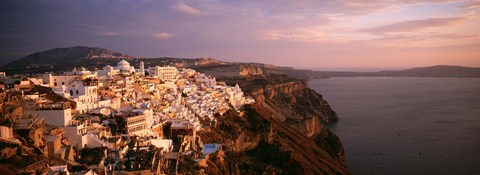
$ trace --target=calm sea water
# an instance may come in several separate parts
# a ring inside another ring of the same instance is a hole
[[[353,78],[337,78],[310,80],[309,86],[323,95],[340,117],[340,121],[328,127],[339,136],[346,150],[347,162],[350,169],[354,174],[366,175],[375,174],[397,175],[410,174],[480,174],[480,79],[472,78],[409,78],[387,77],[357,77]]]

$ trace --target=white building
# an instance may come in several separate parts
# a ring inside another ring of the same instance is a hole
[[[164,67],[157,66],[153,67],[149,67],[149,75],[152,77],[158,78],[164,81],[176,81],[178,71],[176,67]]]
[[[76,102],[76,110],[80,113],[84,113],[90,110],[97,108],[99,100],[97,91],[98,89],[98,80],[94,79],[84,79],[86,80],[76,81],[72,82],[68,88],[66,90],[69,94],[70,99],[71,99]]]
[[[39,103],[35,105],[35,108],[25,109],[24,113],[27,117],[29,115],[34,116],[38,115],[39,117],[44,118],[45,123],[48,124],[62,127],[67,125],[71,122],[72,118],[72,112],[70,107],[70,103],[66,102],[59,102],[55,103]]]
[[[243,105],[245,101],[244,93],[243,92],[238,85],[237,83],[235,87],[230,87],[226,88],[226,93],[228,97],[230,104],[236,109],[237,109]]]
[[[84,68],[78,69],[73,69],[73,71],[67,72],[61,75],[44,74],[43,79],[49,87],[52,87],[55,93],[76,102],[76,110],[81,113],[87,112],[88,110],[93,109],[98,107],[98,101],[99,101],[97,92],[98,88],[98,74],[95,72],[91,72]]]
[[[127,131],[129,135],[131,135],[144,136],[147,132],[148,130],[147,116],[142,114],[143,115],[132,116],[128,117],[127,120]]]
[[[135,70],[133,66],[130,66],[130,63],[124,60],[121,60],[121,61],[117,63],[116,71],[117,70],[121,71],[120,72],[120,73],[125,74],[130,74],[135,72]]]
[[[43,75],[43,82],[50,87],[57,88],[62,87],[60,86],[65,85],[67,86],[73,81],[77,79],[82,79],[93,78],[93,79],[97,78],[98,74],[95,72],[88,71],[87,69],[82,67],[83,68],[76,69],[78,68],[75,68],[71,71],[64,72],[63,74],[57,75],[53,75],[48,73],[44,74]]]
[[[157,148],[163,148],[164,151],[169,152],[172,150],[173,150],[173,140],[169,139],[150,139],[151,144]]]
[[[64,127],[64,132],[69,144],[78,148],[78,149],[82,149],[86,147],[89,148],[102,147],[107,146],[106,142],[105,142],[99,138],[100,133],[91,133],[88,131],[96,128],[93,126],[89,126],[87,120],[77,121],[79,120],[73,120],[70,125]]]
[[[154,113],[149,110],[144,110],[146,111],[140,110],[135,110],[131,112],[123,112],[119,114],[115,115],[115,117],[119,117],[123,118],[125,123],[123,124],[125,130],[128,135],[144,136],[152,132],[151,131],[149,127],[150,126],[152,125],[149,124],[152,119],[153,121],[153,114]]]
[[[144,63],[142,60],[140,63],[140,67],[137,71],[137,75],[144,76],[145,76],[145,72]]]
[[[114,75],[115,76],[117,75],[121,72],[119,70],[114,68],[114,67],[107,65],[102,68],[102,70],[98,70],[96,71],[98,74],[99,78],[103,80],[108,79],[112,79]]]
[[[120,75],[130,75],[133,73],[137,75],[144,76],[145,76],[144,62],[140,62],[140,64],[139,69],[135,69],[134,66],[131,66],[130,63],[124,60],[120,60],[122,61],[118,62],[116,67],[113,67],[108,65],[102,68],[102,70],[98,70],[96,71],[101,78],[104,79],[112,79],[113,76]]]

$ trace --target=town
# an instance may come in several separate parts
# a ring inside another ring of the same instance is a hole
[[[149,174],[175,174],[181,166],[178,159],[185,158],[198,162],[202,161],[210,154],[222,149],[222,145],[218,143],[203,143],[197,132],[206,132],[208,128],[216,126],[217,118],[229,110],[234,110],[241,114],[243,105],[256,102],[250,97],[246,97],[238,85],[230,87],[223,82],[218,82],[214,78],[191,69],[168,66],[151,66],[146,68],[142,61],[136,68],[124,59],[115,66],[106,65],[102,68],[92,71],[82,67],[58,74],[49,73],[21,78],[14,83],[8,83],[4,72],[0,73],[0,95],[1,99],[0,130],[1,159],[6,160],[16,156],[29,160],[28,154],[34,152],[43,156],[31,159],[19,173],[34,174]],[[49,167],[47,172],[39,172],[37,167]]]

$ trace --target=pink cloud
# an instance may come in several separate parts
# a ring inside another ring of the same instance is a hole
[[[467,43],[475,42],[476,39],[478,39],[478,35],[472,34],[448,33],[427,32],[425,33],[417,32],[419,33],[401,34],[384,34],[382,37],[366,41],[364,42],[373,45],[385,47],[415,48],[436,47],[440,47],[450,45],[459,45]]]
[[[394,42],[403,41],[427,41],[433,39],[466,39],[478,37],[478,35],[456,34],[458,33],[422,33],[418,34],[410,35],[399,34],[387,35],[381,38],[375,39],[373,40],[380,41],[391,41],[389,42],[396,41]]]
[[[467,17],[456,17],[452,18],[430,18],[418,20],[412,20],[393,23],[381,26],[369,28],[361,30],[359,31],[363,32],[367,32],[377,34],[396,32],[409,32],[416,31],[421,29],[437,27],[441,27],[455,25],[462,23],[468,19]]]
[[[204,13],[199,10],[193,7],[188,5],[183,2],[178,2],[180,3],[177,3],[171,6],[172,9],[178,11],[192,15],[200,15]]]
[[[480,9],[480,2],[475,2],[462,6],[462,8],[473,9]]]
[[[339,36],[331,35],[329,35],[320,31],[316,30],[314,29],[316,28],[301,28],[303,29],[299,29],[280,31],[268,31],[263,33],[259,38],[259,39],[267,41],[281,40],[299,42],[327,42],[342,43],[346,43],[349,41],[344,38]]]
[[[159,33],[154,33],[153,36],[158,39],[165,39],[174,37],[174,35],[170,33],[162,32],[157,32]]]
[[[120,33],[111,31],[107,31],[109,32],[101,32],[97,33],[97,35],[108,36],[116,36],[120,35]]]

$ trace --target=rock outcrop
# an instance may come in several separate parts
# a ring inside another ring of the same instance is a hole
[[[331,109],[327,101],[325,101],[321,95],[309,88],[305,80],[291,80],[293,81],[282,82],[274,84],[269,84],[261,88],[253,89],[250,93],[257,101],[263,105],[272,109],[281,108],[284,110],[277,111],[278,115],[274,115],[274,117],[282,121],[290,120],[294,121],[298,121],[316,118],[320,123],[330,123],[338,120],[337,114]],[[284,116],[289,116],[286,118],[282,117]]]
[[[250,64],[242,64],[238,67],[240,67],[240,70],[239,75],[244,77],[253,76],[258,76],[263,75],[263,72],[261,68],[257,66]]]
[[[270,111],[271,111],[271,117],[277,120],[285,123],[309,138],[315,141],[316,145],[326,151],[333,157],[338,160],[344,165],[346,166],[344,150],[339,138],[323,126],[327,124],[338,121],[338,116],[331,108],[327,101],[323,99],[323,97],[308,87],[307,82],[303,80],[295,80],[271,85],[267,85],[262,88],[252,90],[251,94],[256,100],[257,104]]]
[[[0,142],[0,174],[10,175],[11,174],[46,174],[48,171],[48,163],[47,159],[39,149],[35,147],[25,145],[11,141],[2,139]]]

